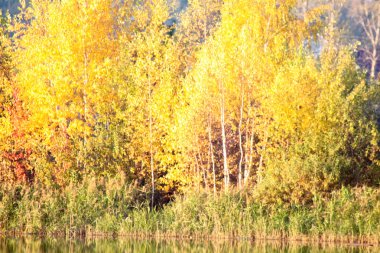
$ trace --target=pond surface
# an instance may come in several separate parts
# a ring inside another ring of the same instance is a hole
[[[121,239],[108,239],[68,240],[52,238],[45,239],[28,237],[26,238],[0,238],[0,253],[4,253],[23,252],[27,253],[48,252],[56,253],[71,252],[85,252],[100,252],[104,253],[119,252],[130,252],[145,253],[158,252],[162,253],[203,252],[229,253],[248,252],[262,252],[266,253],[277,252],[292,252],[296,253],[319,252],[327,252],[331,253],[344,252],[360,253],[361,252],[380,252],[380,247],[367,245],[368,246],[350,245],[331,245],[315,244],[311,245],[296,243],[289,243],[269,241],[270,242],[228,241],[214,241],[210,240],[204,241],[193,241],[189,240],[183,241],[179,240],[129,239],[125,238]]]

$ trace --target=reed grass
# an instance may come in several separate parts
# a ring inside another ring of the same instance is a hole
[[[86,179],[80,184],[68,186],[60,190],[36,184],[32,187],[14,187],[10,189],[0,189],[0,232],[31,234],[58,234],[70,237],[102,235],[126,235],[168,237],[213,238],[284,239],[290,240],[362,243],[380,244],[380,190],[373,188],[343,188],[324,197],[315,196],[311,204],[305,206],[287,205],[264,205],[257,199],[252,198],[250,192],[232,192],[215,195],[207,192],[188,192],[166,205],[152,209],[146,200],[147,193],[119,179]]]

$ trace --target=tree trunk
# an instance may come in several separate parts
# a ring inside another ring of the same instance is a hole
[[[251,170],[252,170],[253,156],[253,151],[254,133],[254,119],[252,119],[252,125],[251,134],[249,138],[249,160],[247,168],[248,169],[244,171],[244,186],[246,187],[247,185]],[[247,140],[249,135],[248,128],[248,123],[247,125]]]
[[[199,191],[200,189],[201,181],[202,179],[201,172],[202,170],[202,174],[205,174],[205,170],[203,164],[203,159],[201,151],[200,153],[199,143],[199,139],[196,137],[195,137],[197,141],[197,145],[196,143],[197,148],[197,152],[196,157],[200,158],[198,159],[197,160],[197,181]],[[206,184],[206,181],[204,181],[204,184]]]
[[[199,164],[198,158],[196,153],[194,156],[195,160],[196,176],[196,180],[195,180],[196,182],[195,183],[198,190],[199,192],[200,190],[200,175],[199,170],[200,172],[199,168],[200,167]]]
[[[211,117],[209,114],[209,128],[208,135],[209,137],[210,153],[212,165],[213,181],[213,185],[214,197],[216,194],[216,178],[215,167],[215,163],[213,151],[212,136],[212,130]]]
[[[153,137],[152,118],[152,108],[151,110],[152,104],[151,106],[152,100],[151,95],[152,89],[151,91],[152,87],[150,78],[150,74],[148,72],[148,78],[149,88],[148,92],[149,104],[149,131],[150,151],[150,159],[151,179],[152,192],[151,197],[151,205],[153,210],[154,205],[155,187],[154,167],[153,146]]]
[[[88,111],[87,90],[89,78],[88,75],[88,66],[89,62],[87,48],[87,44],[86,35],[83,38],[84,58],[84,70],[83,91],[83,98],[84,108],[84,116],[83,114],[84,120],[84,128],[83,149],[83,169],[86,170],[87,164],[87,139]],[[87,1],[85,1],[85,8],[87,8]],[[87,30],[83,33],[87,35]]]
[[[266,129],[264,136],[264,143],[262,149],[261,147],[261,151],[259,163],[257,174],[257,182],[258,184],[262,182],[263,176],[263,164],[264,156],[266,149],[266,147],[268,139],[268,134]]]
[[[377,52],[376,45],[375,45],[372,52],[371,61],[371,63],[370,78],[373,82],[376,78],[376,72],[377,56]]]
[[[241,132],[243,116],[244,98],[244,93],[243,84],[241,84],[241,97],[240,116],[239,125],[238,127],[239,141],[240,157],[238,171],[238,187],[240,191],[242,187],[242,167],[244,152],[243,153],[242,138],[242,132]]]
[[[223,157],[224,175],[224,179],[225,191],[227,192],[229,188],[229,173],[228,162],[226,142],[225,125],[225,112],[224,89],[222,81],[220,85],[221,89],[221,119],[222,139]]]
[[[84,128],[83,147],[83,169],[86,170],[87,164],[87,129],[88,119],[87,121],[88,114],[88,110],[87,91],[86,91],[88,84],[88,57],[86,49],[86,45],[85,47],[84,58],[84,74],[83,93],[84,113]],[[85,40],[84,43],[85,45]]]

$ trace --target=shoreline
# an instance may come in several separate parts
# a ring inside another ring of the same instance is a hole
[[[44,239],[54,238],[55,239],[63,239],[68,241],[73,240],[96,240],[100,239],[131,240],[145,240],[184,241],[188,242],[193,241],[202,242],[215,241],[236,243],[247,242],[260,244],[263,243],[275,243],[294,245],[329,245],[353,247],[380,247],[380,240],[374,238],[364,237],[360,239],[356,236],[353,237],[349,236],[287,236],[283,237],[273,236],[251,236],[227,236],[205,235],[181,235],[170,233],[111,233],[103,232],[70,236],[64,233],[39,233],[9,232],[0,232],[0,238],[26,238],[30,237]]]
[[[106,237],[111,238],[172,238],[182,240],[218,240],[241,241],[278,241],[316,243],[341,243],[357,245],[380,245],[380,189],[360,188],[344,188],[335,192],[328,198],[316,198],[310,205],[300,206],[271,205],[265,206],[260,201],[242,193],[233,193],[216,196],[208,193],[188,193],[183,196],[179,196],[172,202],[159,208],[150,209],[149,203],[127,202],[128,196],[108,202],[109,196],[100,192],[88,192],[87,188],[77,188],[78,193],[85,192],[74,196],[56,193],[43,198],[36,198],[42,190],[37,188],[22,195],[17,199],[7,198],[8,202],[2,201],[8,206],[3,215],[0,224],[0,235],[9,236],[20,236],[57,237],[69,239]]]

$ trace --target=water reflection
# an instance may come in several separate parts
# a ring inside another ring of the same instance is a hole
[[[173,240],[165,240],[121,239],[106,239],[68,240],[53,238],[48,238],[44,239],[38,238],[27,237],[25,238],[0,238],[0,253],[29,252],[27,253],[48,252],[57,253],[70,252],[77,253],[98,252],[106,253],[117,252],[126,252],[149,253],[155,252],[159,253],[200,252],[232,253],[245,252],[261,252],[268,253],[275,252],[306,253],[323,252],[328,253],[349,252],[353,253],[370,252],[380,252],[380,248],[376,246],[340,245],[326,245],[318,244],[308,245],[297,243],[293,243],[275,242],[271,241],[267,242],[233,241],[212,241],[214,240],[203,241],[185,240],[187,241]]]

